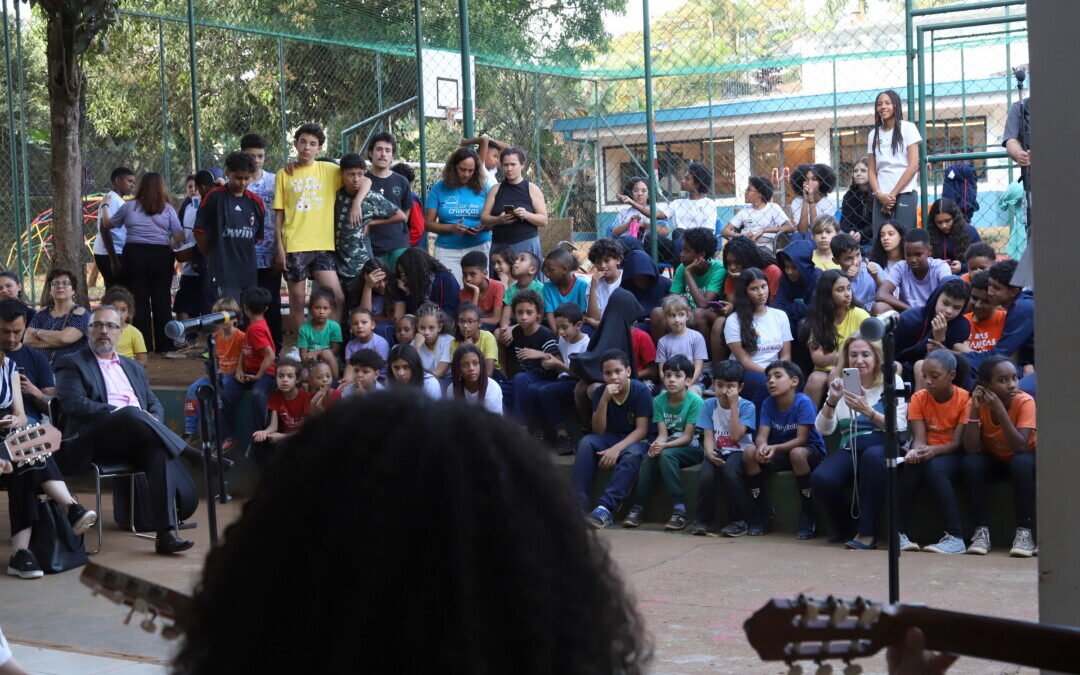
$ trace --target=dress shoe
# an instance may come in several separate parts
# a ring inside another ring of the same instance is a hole
[[[182,539],[172,530],[166,530],[158,533],[155,545],[155,550],[157,554],[168,555],[191,549],[195,542]]]

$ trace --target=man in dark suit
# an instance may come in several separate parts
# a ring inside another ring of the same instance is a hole
[[[176,532],[174,502],[175,488],[170,478],[170,464],[177,461],[185,445],[184,441],[164,425],[164,409],[150,388],[143,367],[135,361],[116,354],[115,344],[123,328],[119,315],[113,307],[103,306],[93,311],[90,322],[88,347],[59,359],[55,365],[57,395],[67,419],[65,436],[77,436],[70,449],[56,455],[64,473],[81,473],[87,471],[92,460],[132,462],[146,473],[149,484],[154,527],[157,533],[155,549],[158,554],[172,554],[192,548],[193,542],[181,539]]]

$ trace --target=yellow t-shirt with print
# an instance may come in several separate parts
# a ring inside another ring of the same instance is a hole
[[[273,209],[284,211],[284,222],[282,228],[283,245],[286,253],[313,251],[335,251],[334,214],[336,192],[340,186],[340,168],[331,162],[315,161],[312,165],[305,167],[295,167],[291,176],[283,170],[277,171]]]
[[[484,356],[485,361],[490,359],[494,361],[494,368],[500,371],[498,343],[491,332],[480,329],[476,345]],[[451,343],[450,351],[452,355],[461,344],[456,338]]]

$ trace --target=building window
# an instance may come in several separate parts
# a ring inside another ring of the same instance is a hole
[[[815,162],[815,135],[812,130],[777,133],[756,134],[750,136],[750,147],[752,175],[761,176],[768,178],[773,168],[780,169],[784,167],[792,169],[799,165]]]
[[[664,200],[675,198],[681,193],[680,180],[690,162],[697,161],[713,170],[714,178],[713,197],[731,197],[735,195],[734,180],[734,144],[732,138],[712,139],[700,139],[669,141],[658,140],[656,148],[659,187],[662,193],[658,198]],[[618,204],[617,197],[630,177],[646,175],[645,169],[648,165],[646,143],[626,146],[609,146],[605,148],[605,200],[607,204]]]
[[[837,188],[850,186],[853,167],[857,161],[867,155],[868,139],[873,130],[872,126],[844,128],[831,131],[831,146],[834,150],[835,157],[834,166],[837,173]]]

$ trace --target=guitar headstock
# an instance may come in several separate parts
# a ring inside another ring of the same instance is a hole
[[[176,639],[182,630],[182,621],[192,601],[189,597],[167,588],[91,562],[84,567],[80,577],[82,583],[92,589],[94,595],[100,595],[117,604],[132,607],[124,623],[128,624],[136,612],[146,615],[139,625],[144,630],[152,633],[157,631],[156,619],[162,618],[161,636],[167,639]]]
[[[804,660],[820,662],[832,660],[849,661],[874,654],[889,643],[891,633],[887,624],[892,612],[890,607],[858,597],[851,601],[831,596],[821,599],[800,595],[793,599],[773,599],[751,616],[744,625],[748,640],[763,660],[780,660],[790,664]]]
[[[3,439],[3,450],[0,450],[0,456],[10,461],[17,466],[22,466],[39,462],[44,462],[47,457],[60,449],[62,438],[61,432],[55,427],[49,424],[37,424],[13,430]]]

